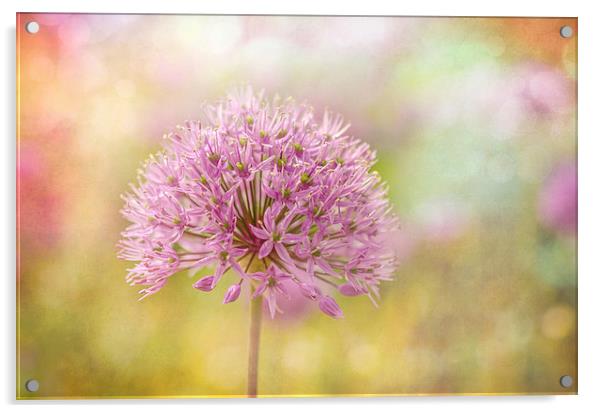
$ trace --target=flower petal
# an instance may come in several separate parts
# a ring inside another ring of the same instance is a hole
[[[271,240],[267,240],[261,245],[258,255],[258,259],[262,259],[269,255],[273,249],[274,245],[273,241]]]
[[[275,225],[274,218],[275,215],[274,210],[275,204],[274,204],[269,207],[265,211],[263,219],[263,223],[268,233],[273,233],[275,229]]]
[[[261,280],[261,281],[265,280],[266,276],[266,273],[264,272],[256,272],[252,273],[246,274],[253,279],[257,280]]]
[[[282,237],[282,242],[287,243],[297,243],[303,240],[304,239],[306,239],[306,235],[301,234],[297,234],[285,233]]]
[[[314,259],[311,257],[310,256],[307,260],[306,270],[309,275],[313,276],[314,274]]]
[[[265,229],[261,228],[252,225],[248,225],[254,235],[258,238],[265,240],[266,240],[272,237],[271,236]]]
[[[290,265],[294,265],[294,264],[286,248],[280,243],[275,243],[274,247],[275,247],[277,253],[282,260],[286,263]]]
[[[305,283],[300,283],[299,286],[301,293],[307,298],[314,300],[321,296],[321,292],[320,292],[319,288],[314,285]]]
[[[266,301],[272,320],[274,318],[277,308],[277,304],[275,295],[272,293],[268,294]]]
[[[327,261],[322,258],[316,258],[315,260],[317,265],[328,274],[339,278],[339,274],[337,274]]]
[[[264,281],[257,287],[252,296],[252,299],[254,299],[263,294],[267,288],[267,282]]]
[[[232,269],[238,273],[243,278],[247,276],[247,275],[239,264],[238,261],[232,259],[230,262]]]
[[[229,263],[225,264],[227,263],[220,262],[215,271],[214,278],[214,286],[217,284],[223,275],[229,267]]]
[[[263,161],[256,165],[254,169],[257,170],[261,170],[268,171],[271,167],[271,165],[270,165],[275,157],[274,154]]]

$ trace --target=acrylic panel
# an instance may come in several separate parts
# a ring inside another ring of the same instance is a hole
[[[17,14],[17,395],[18,399],[435,395],[452,394],[575,394],[577,390],[577,98],[577,18],[509,18],[21,14]]]

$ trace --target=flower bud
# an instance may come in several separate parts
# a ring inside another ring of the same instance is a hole
[[[224,297],[223,303],[226,304],[237,300],[240,294],[241,290],[241,285],[239,284],[234,284],[229,287]]]
[[[319,307],[321,311],[330,316],[334,318],[343,318],[343,313],[339,306],[333,298],[329,296],[324,296],[319,299]]]
[[[215,277],[213,276],[207,276],[197,281],[193,286],[195,288],[202,291],[208,292],[213,290],[215,286]]]
[[[344,295],[347,296],[356,296],[365,294],[366,292],[364,289],[357,287],[352,284],[346,283],[348,284],[343,284],[338,287],[339,292]]]

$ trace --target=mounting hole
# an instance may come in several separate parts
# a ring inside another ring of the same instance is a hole
[[[26,380],[25,387],[28,392],[37,392],[39,389],[39,383],[38,381],[34,379],[31,379],[27,381]]]
[[[560,377],[560,385],[564,388],[570,388],[573,384],[573,380],[572,376],[568,375],[565,375]]]
[[[31,34],[34,34],[38,32],[40,28],[39,24],[35,21],[29,21],[31,22],[27,22],[25,26],[26,31]]]
[[[560,33],[561,37],[565,38],[569,38],[572,37],[573,33],[573,31],[572,27],[568,26],[562,26],[560,30]]]

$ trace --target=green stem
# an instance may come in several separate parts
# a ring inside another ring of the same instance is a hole
[[[257,398],[258,378],[258,365],[259,357],[260,337],[262,313],[262,296],[258,296],[257,298],[251,300],[251,314],[249,334],[249,347],[248,370],[248,398]]]

